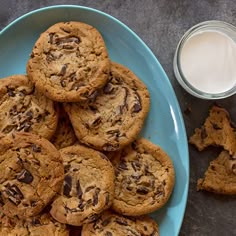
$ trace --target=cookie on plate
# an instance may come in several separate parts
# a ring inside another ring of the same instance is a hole
[[[0,235],[17,236],[36,236],[43,235],[64,236],[69,236],[69,230],[65,224],[62,224],[56,221],[47,213],[43,213],[34,217],[31,217],[23,220],[16,217],[12,218],[2,215],[0,218]]]
[[[82,232],[82,236],[92,236],[90,235],[99,236],[113,236],[134,235],[157,236],[159,236],[158,227],[157,223],[152,219],[148,216],[136,217],[126,217],[110,211],[105,211],[101,216],[101,217],[94,222],[87,224],[83,225]]]
[[[170,158],[160,147],[143,138],[141,138],[125,148],[121,151],[111,160],[115,168],[116,177],[115,182],[115,194],[112,208],[117,212],[124,215],[132,216],[136,216],[150,213],[162,207],[168,200],[172,192],[175,180],[175,176],[174,167]]]
[[[4,134],[10,134],[15,131],[20,132],[20,131],[33,133],[39,135],[47,139],[51,138],[55,131],[57,126],[58,114],[54,107],[54,103],[50,100],[38,92],[32,82],[24,75],[14,75],[9,77],[1,79],[0,82],[0,107],[1,111],[0,116],[0,132]]]
[[[68,116],[66,112],[64,110],[62,105],[60,104],[58,104],[59,110],[59,118],[57,128],[55,133],[51,140],[52,144],[58,149],[64,148],[65,147],[70,146],[74,144],[78,141],[75,134],[72,126]]]
[[[190,137],[189,142],[197,147],[198,150],[201,151],[207,147],[211,145],[217,146],[221,146],[231,154],[234,154],[236,151],[236,130],[230,118],[229,113],[225,109],[215,105],[210,110],[209,115],[206,119],[202,127],[201,128],[197,128],[195,129],[195,133]]]
[[[222,151],[218,157],[215,160],[211,161],[210,165],[204,175],[204,177],[198,180],[197,187],[198,190],[204,190],[220,194],[232,195],[236,195],[236,155],[232,156],[226,151]]]
[[[78,22],[61,22],[52,26],[41,34],[34,46],[32,53],[27,65],[27,72],[30,78],[35,84],[36,88],[52,100],[62,102],[75,102],[85,100],[92,96],[97,89],[101,87],[106,83],[110,69],[110,62],[104,41],[100,33],[93,27],[84,23]]]
[[[75,145],[61,149],[60,152],[64,162],[65,177],[64,178],[64,184],[62,188],[61,193],[53,202],[50,212],[53,217],[59,222],[77,226],[90,222],[96,219],[102,211],[110,207],[114,194],[114,173],[113,166],[104,154],[89,148],[79,145]]]
[[[119,64],[112,62],[111,71],[109,81],[102,90],[96,92],[90,101],[83,103],[73,103],[65,104],[65,109],[69,116],[73,126],[76,135],[81,142],[98,150],[103,151],[116,151],[131,143],[137,136],[141,130],[148,112],[149,111],[150,101],[149,93],[146,87],[140,79],[132,72],[127,68]]]
[[[64,173],[62,158],[56,148],[47,140],[36,135],[22,132],[23,133],[13,133],[12,135],[4,136],[0,136],[0,211],[10,217],[17,216],[20,218],[27,218],[39,214],[44,207],[50,202],[57,192],[59,192],[63,183]]]

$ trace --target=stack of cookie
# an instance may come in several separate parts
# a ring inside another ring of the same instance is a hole
[[[0,80],[0,105],[2,112],[0,116],[0,154],[0,208],[2,213],[1,217],[0,230],[1,235],[28,235],[45,235],[44,231],[51,235],[68,235],[70,226],[77,226],[82,227],[82,235],[104,235],[108,236],[117,235],[159,235],[157,223],[146,215],[157,210],[166,204],[172,192],[175,180],[175,175],[172,161],[162,148],[143,138],[138,138],[149,110],[150,102],[149,92],[143,82],[129,69],[124,66],[110,60],[104,41],[100,33],[92,26],[79,22],[57,23],[40,35],[33,49],[27,65],[27,75],[14,75]]]

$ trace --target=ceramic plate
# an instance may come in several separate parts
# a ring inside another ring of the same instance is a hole
[[[29,13],[17,19],[0,32],[0,78],[14,74],[25,73],[26,64],[34,44],[39,35],[54,23],[62,21],[81,21],[90,24],[99,30],[104,38],[111,59],[128,67],[140,77],[147,86],[151,95],[151,108],[141,135],[155,143],[160,145],[171,157],[174,163],[176,174],[176,181],[173,193],[167,205],[160,210],[153,213],[152,216],[159,224],[161,236],[173,236],[178,235],[182,222],[185,210],[187,198],[189,178],[189,165],[188,148],[184,124],[179,106],[175,94],[165,73],[155,56],[140,38],[131,30],[125,25],[113,17],[97,10],[85,7],[77,6],[65,6],[60,5],[41,9]]]

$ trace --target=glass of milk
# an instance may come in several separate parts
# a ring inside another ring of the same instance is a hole
[[[189,29],[180,40],[175,53],[173,65],[175,75],[181,86],[189,93],[197,97],[205,99],[219,99],[228,97],[236,93],[236,27],[225,22],[219,21],[207,21],[196,25]]]

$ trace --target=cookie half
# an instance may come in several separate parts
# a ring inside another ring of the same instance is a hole
[[[71,121],[76,135],[81,142],[98,150],[103,151],[115,151],[119,150],[133,141],[137,136],[141,130],[148,112],[149,111],[150,101],[149,93],[146,87],[136,75],[126,67],[116,63],[112,63],[109,81],[103,89],[94,93],[94,98],[85,103],[75,103],[65,104],[65,109],[69,115]]]
[[[72,126],[68,116],[66,112],[64,110],[62,105],[60,104],[58,104],[59,112],[59,118],[57,128],[54,135],[51,140],[52,144],[58,149],[62,149],[62,148],[70,146],[74,144],[78,141],[75,134]]]
[[[141,138],[125,148],[116,155],[112,160],[112,162],[115,168],[116,177],[115,182],[115,194],[112,208],[117,212],[124,215],[132,216],[136,216],[150,213],[164,206],[168,200],[172,192],[175,180],[175,176],[174,167],[170,158],[160,147],[143,138]]]
[[[136,235],[155,236],[159,236],[158,227],[158,226],[154,220],[147,216],[138,217],[134,217],[130,218],[108,211],[105,211],[101,216],[101,217],[94,222],[87,224],[83,225],[82,232],[82,236],[92,236],[90,235],[99,236],[111,236],[132,235]]]
[[[20,132],[20,131],[33,133],[41,136],[47,139],[50,139],[54,133],[57,127],[58,115],[53,102],[38,92],[35,88],[34,84],[29,80],[27,76],[23,75],[14,75],[6,78],[0,79],[0,107],[1,111],[0,116],[0,132],[4,134],[10,134],[13,132]]]
[[[65,236],[69,236],[69,230],[65,224],[62,224],[56,221],[47,213],[43,213],[34,217],[31,217],[24,220],[20,219],[16,217],[12,218],[2,215],[0,218],[0,235],[5,235],[18,236],[16,235],[25,236],[33,236],[44,235]]]
[[[6,215],[10,217],[17,216],[20,218],[27,218],[39,214],[44,207],[52,200],[56,193],[60,191],[63,182],[64,174],[63,163],[60,154],[54,146],[47,140],[36,135],[25,133],[15,133],[10,136],[1,136],[0,139],[0,210]]]
[[[203,178],[199,179],[197,185],[197,189],[200,190],[204,190],[220,194],[232,195],[236,195],[236,156],[232,156],[226,151],[222,151],[218,157],[210,163],[210,164]]]
[[[232,154],[236,153],[236,130],[230,118],[230,116],[227,110],[218,106],[214,105],[210,110],[209,114],[201,128],[196,128],[194,134],[190,137],[189,142],[197,147],[198,150],[201,151],[207,147],[211,145],[216,146],[221,146],[231,154]]]
[[[114,171],[112,165],[105,155],[92,149],[79,145],[74,145],[60,150],[60,152],[64,162],[64,167],[65,173],[64,184],[62,188],[61,193],[54,201],[50,212],[53,217],[59,222],[77,226],[79,226],[85,223],[89,223],[97,218],[101,212],[110,207],[114,194]]]
[[[107,81],[110,68],[110,62],[104,41],[100,33],[93,27],[84,23],[78,22],[61,22],[52,26],[43,33],[40,36],[35,44],[30,58],[27,65],[27,72],[30,78],[35,84],[36,88],[48,97],[55,101],[64,102],[75,102],[88,99],[96,90],[104,85]]]

